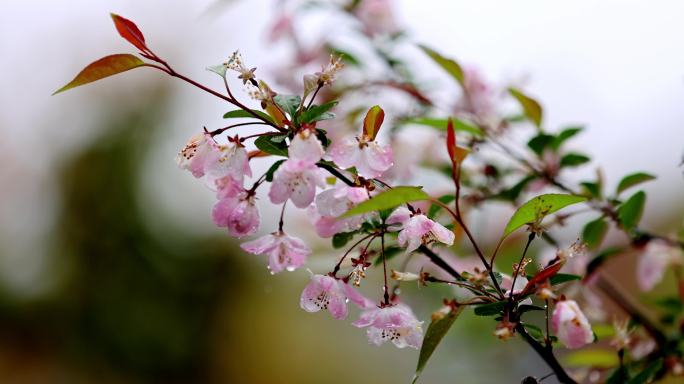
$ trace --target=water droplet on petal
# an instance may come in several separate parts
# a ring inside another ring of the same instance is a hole
[[[286,269],[289,272],[295,271],[296,269],[296,267],[292,266],[287,266]]]

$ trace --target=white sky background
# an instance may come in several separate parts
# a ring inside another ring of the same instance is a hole
[[[657,173],[659,180],[649,186],[650,221],[670,208],[656,201],[682,201],[682,175],[677,166],[684,150],[684,1],[583,0],[579,1],[471,1],[403,0],[398,3],[398,17],[409,29],[415,42],[424,42],[459,61],[479,67],[488,79],[498,82],[529,75],[526,91],[540,100],[545,108],[547,127],[554,129],[566,124],[586,123],[589,129],[575,141],[576,149],[594,155],[595,163],[604,166],[611,187],[626,172],[641,170]],[[162,78],[148,70],[133,71],[120,77],[54,97],[49,94],[72,78],[84,65],[108,53],[133,51],[131,47],[117,36],[107,13],[112,11],[136,21],[157,53],[165,53],[176,68],[205,83],[215,79],[202,68],[223,61],[232,50],[239,48],[253,65],[269,61],[270,48],[265,46],[264,28],[270,19],[272,1],[237,1],[218,16],[206,16],[207,5],[213,1],[148,0],[97,1],[1,0],[0,15],[0,165],[0,272],[16,284],[29,284],[45,266],[39,239],[49,231],[54,204],[49,190],[53,160],[93,136],[87,131],[94,118],[88,109],[100,96],[114,92],[135,100],[137,89]],[[174,210],[196,229],[213,231],[208,214],[212,196],[206,196],[206,211],[178,203],[183,194],[207,195],[199,184],[174,168],[174,154],[198,126],[218,126],[226,106],[178,82],[167,79],[174,89],[176,110],[168,119],[169,139],[157,149],[153,161],[145,168],[150,180],[148,194],[157,195],[159,200],[150,209]]]

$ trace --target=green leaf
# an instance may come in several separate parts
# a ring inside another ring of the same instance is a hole
[[[223,119],[238,118],[255,118],[255,116],[246,111],[241,109],[239,110],[229,111],[223,115]],[[272,118],[264,112],[257,110],[252,110],[255,114],[270,122],[273,122]]]
[[[582,233],[582,238],[585,243],[591,248],[597,248],[601,243],[607,232],[608,228],[608,223],[601,216],[597,219],[589,222],[584,226]]]
[[[269,136],[260,136],[254,142],[257,148],[262,151],[266,153],[274,155],[288,157],[287,145],[283,142],[277,143],[272,141]]]
[[[355,55],[353,55],[347,51],[340,49],[336,47],[329,46],[328,49],[333,56],[341,57],[343,62],[349,65],[361,67],[362,66],[361,62],[357,59]]]
[[[116,54],[104,57],[88,65],[80,72],[76,76],[73,80],[53,93],[54,95],[76,87],[96,81],[116,74],[147,65],[136,56],[129,54]]]
[[[336,233],[332,238],[332,244],[333,248],[338,249],[343,247],[358,233],[356,232],[343,232],[341,233]]]
[[[541,129],[542,118],[543,116],[543,111],[541,105],[537,101],[526,95],[519,90],[515,88],[509,88],[509,93],[519,102],[523,109],[524,115],[539,128]]]
[[[555,136],[543,133],[539,133],[539,134],[535,136],[527,143],[528,147],[534,151],[538,155],[542,155],[544,149],[552,143],[555,138]]]
[[[209,71],[217,74],[223,78],[226,78],[227,66],[223,64],[219,64],[219,65],[210,66],[205,69]]]
[[[335,118],[335,114],[328,111],[337,105],[339,101],[334,101],[319,105],[314,105],[301,113],[300,120],[301,123],[310,123],[319,121],[323,120],[327,120]]]
[[[464,73],[460,65],[455,61],[451,59],[445,57],[441,55],[437,52],[428,47],[423,45],[419,45],[420,48],[436,63],[441,67],[449,74],[462,86],[464,85]]]
[[[549,279],[550,284],[552,285],[556,285],[571,281],[580,280],[581,280],[581,276],[570,274],[557,273]]]
[[[545,216],[553,213],[567,206],[586,201],[585,197],[563,194],[545,194],[533,198],[518,208],[509,221],[504,231],[503,237],[507,236],[514,231],[526,224],[535,223],[539,223]]]
[[[631,187],[647,181],[653,180],[657,177],[646,173],[641,172],[637,172],[626,176],[620,181],[617,187],[616,191],[616,195],[618,195],[625,190]]]
[[[265,175],[265,180],[268,182],[272,182],[275,171],[287,160],[283,159],[277,161],[273,163],[269,169],[267,171]]]
[[[415,384],[416,382],[436,348],[452,326],[464,308],[462,306],[455,309],[452,309],[450,313],[442,318],[431,322],[426,331],[421,348],[415,374],[411,383]]]
[[[500,302],[495,302],[487,304],[480,305],[474,306],[474,311],[475,315],[480,316],[492,316],[500,314],[503,310],[507,302],[505,301],[498,301]]]
[[[583,130],[583,127],[570,127],[565,129],[558,133],[550,145],[552,149],[556,151],[561,147],[564,142],[577,134]]]
[[[588,276],[592,274],[595,270],[608,260],[614,256],[623,252],[624,251],[622,248],[612,247],[603,250],[591,260],[587,266],[587,270],[586,275]]]
[[[646,195],[644,191],[639,191],[633,195],[626,201],[620,205],[617,211],[619,221],[624,228],[629,230],[635,227],[638,223],[642,215],[646,199]]]
[[[443,208],[441,206],[436,204],[432,204],[429,210],[428,215],[429,218],[434,218],[434,217],[439,211],[439,210]],[[448,194],[440,197],[437,200],[445,204],[449,204],[455,200],[455,196],[452,194]]]
[[[295,119],[297,109],[298,109],[301,103],[301,97],[297,95],[277,95],[273,97],[274,102],[285,112],[289,115],[291,119]]]
[[[349,217],[368,212],[393,208],[399,205],[413,201],[426,200],[430,199],[430,196],[419,187],[405,186],[398,186],[383,192],[355,206],[342,215],[341,217]]]
[[[627,382],[629,384],[642,384],[649,383],[663,367],[663,359],[659,358],[648,365],[645,369],[632,379]]]
[[[567,153],[561,158],[560,163],[560,167],[572,167],[581,165],[587,163],[592,159],[582,154],[576,153]]]
[[[534,176],[530,176],[525,177],[508,189],[501,191],[496,197],[513,202],[515,202],[528,184],[537,178]]]
[[[442,131],[446,131],[448,122],[448,119],[430,118],[414,118],[410,119],[402,120],[402,123],[407,124],[414,124],[427,126],[432,127],[438,129]],[[467,121],[460,119],[452,118],[454,130],[457,131],[467,132],[474,135],[481,136],[483,131],[475,125]]]
[[[586,191],[586,193],[593,197],[600,198],[602,194],[601,189],[602,189],[600,184],[595,182],[591,182],[585,181],[586,182],[581,182],[580,184]]]
[[[518,313],[521,314],[528,312],[535,311],[544,311],[544,308],[536,305],[523,304],[518,306]]]
[[[563,362],[569,366],[574,367],[590,367],[603,368],[605,369],[614,367],[619,364],[617,353],[613,350],[605,349],[582,349],[584,350],[574,351],[567,354],[563,357]]]

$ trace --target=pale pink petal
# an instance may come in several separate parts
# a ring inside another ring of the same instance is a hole
[[[386,220],[386,224],[390,225],[395,224],[401,224],[402,227],[408,222],[411,217],[411,213],[409,209],[405,206],[401,206],[394,211],[390,215]],[[393,228],[402,228],[400,227],[396,226]]]
[[[263,254],[269,252],[276,247],[279,241],[277,237],[272,234],[269,234],[248,242],[243,243],[239,246],[245,251],[257,255]]]
[[[362,176],[368,178],[376,178],[381,176],[386,171],[390,169],[393,164],[393,158],[391,148],[388,146],[382,147],[375,142],[371,141],[361,149],[361,155],[359,160],[356,165],[358,173]]]
[[[567,348],[572,349],[579,348],[593,341],[594,337],[591,327],[586,317],[582,312],[576,302],[572,300],[565,300],[557,303],[554,309],[552,317],[552,325],[557,337]]]
[[[367,298],[360,293],[353,287],[348,284],[343,283],[342,287],[345,295],[349,300],[351,302],[357,306],[362,309],[366,309],[374,307],[375,303],[371,300]]]
[[[431,230],[431,233],[436,240],[449,246],[453,244],[455,237],[454,233],[450,230],[438,223],[434,222],[434,224]]]
[[[301,134],[295,135],[288,149],[290,159],[298,160],[304,163],[312,165],[321,160],[324,153],[323,147],[314,134],[310,133],[305,135],[305,137]]]
[[[354,167],[359,161],[361,154],[358,142],[353,138],[348,137],[332,144],[329,151],[331,157],[336,164],[342,168],[347,168]]]

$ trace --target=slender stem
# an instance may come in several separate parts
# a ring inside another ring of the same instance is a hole
[[[281,232],[283,231],[284,219],[284,214],[287,203],[287,201],[284,203],[283,203],[280,215],[278,227],[280,233]]]
[[[314,101],[317,95],[323,86],[323,84],[321,83],[319,83],[310,100],[306,107],[306,109],[310,108]],[[302,105],[304,101],[302,99]]]
[[[509,296],[509,303],[512,303],[515,289],[515,284],[523,264],[524,264],[524,260],[529,247],[531,243],[535,237],[535,233],[530,233],[529,237],[519,262],[516,269],[515,273],[513,277],[511,288]]]
[[[381,255],[383,264],[384,284],[383,290],[384,290],[383,296],[385,305],[389,305],[390,303],[389,297],[390,298],[388,285],[387,278],[387,272],[385,252],[384,253],[385,247],[385,231],[383,230],[381,237]]]
[[[325,169],[327,171],[331,174],[339,179],[349,186],[356,186],[354,182],[342,174],[339,170],[334,167],[330,165],[325,163],[320,162],[316,164],[319,168]]]
[[[157,61],[165,67],[164,68],[151,64],[147,64],[147,66],[162,70],[171,76],[178,78],[206,92],[224,100],[236,106],[245,111],[254,117],[279,130],[283,130],[283,129],[267,119],[261,116],[243,104],[233,97],[227,84],[224,77],[224,82],[228,91],[229,96],[224,95],[197,82],[177,72],[166,62],[155,56]]]
[[[209,133],[212,137],[215,136],[219,135],[226,131],[232,128],[243,126],[254,125],[268,125],[268,124],[261,122],[245,122],[243,123],[239,123],[220,128],[210,132]]]
[[[549,319],[549,300],[545,298],[545,324],[546,332],[545,343],[547,348],[551,349],[552,345],[550,336]]]
[[[365,236],[351,246],[340,259],[335,266],[332,272],[332,276],[335,276],[340,269],[340,267],[342,263],[351,251],[354,249],[364,241],[372,237],[376,237],[377,235],[376,233],[372,233]]]
[[[460,195],[461,189],[460,178],[461,168],[459,163],[454,162],[452,169],[452,177],[456,188],[455,201],[455,213],[454,217],[457,222],[462,228],[487,271],[494,287],[503,299],[504,294],[493,272],[492,265],[489,264],[486,259],[483,252],[482,252],[469,229],[463,220],[460,208]]]
[[[274,136],[281,135],[281,133],[279,132],[261,132],[263,133],[259,133],[251,135],[250,135],[243,137],[240,138],[240,142],[244,142],[244,141],[252,138],[256,138],[264,136]]]
[[[430,276],[425,280],[429,282],[444,283],[450,285],[454,285],[462,287],[474,293],[479,294],[486,296],[489,299],[490,303],[492,299],[498,299],[490,293],[476,287],[470,284],[460,281],[449,281],[437,278],[433,276]]]
[[[554,372],[559,382],[565,384],[576,384],[576,381],[571,378],[565,371],[554,355],[552,351],[546,348],[538,342],[531,336],[527,332],[522,323],[518,322],[515,328],[516,330],[523,338],[548,365]]]

